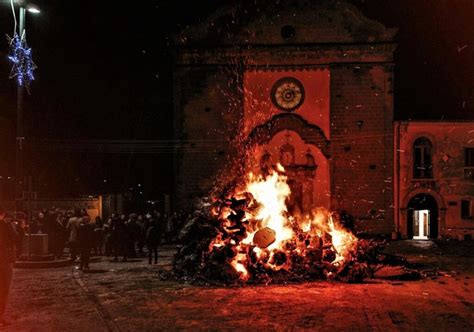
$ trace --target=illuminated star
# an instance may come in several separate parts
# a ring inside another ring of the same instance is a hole
[[[29,87],[31,82],[35,79],[34,75],[34,71],[37,67],[32,59],[32,50],[28,47],[25,34],[20,38],[16,33],[13,38],[7,37],[9,41],[10,47],[10,53],[8,57],[12,64],[12,68],[9,77],[12,78],[16,77],[19,86],[24,86],[29,93]]]

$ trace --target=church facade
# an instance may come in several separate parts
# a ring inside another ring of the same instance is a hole
[[[395,179],[395,170],[400,171],[395,136],[394,123],[393,72],[393,53],[396,48],[394,37],[397,31],[367,18],[355,7],[343,1],[295,1],[271,5],[263,12],[257,8],[241,7],[223,7],[204,22],[185,29],[176,38],[177,46],[174,90],[176,139],[183,142],[175,152],[175,204],[188,207],[196,198],[208,195],[218,174],[226,173],[227,161],[236,155],[236,142],[251,148],[252,152],[244,167],[258,171],[279,163],[285,167],[292,193],[291,204],[303,212],[319,206],[351,214],[357,221],[358,228],[373,233],[398,233],[404,237],[413,236],[399,211],[404,189]]]

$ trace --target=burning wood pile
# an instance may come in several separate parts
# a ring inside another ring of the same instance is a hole
[[[337,216],[322,208],[317,209],[307,214],[289,214],[287,206],[288,197],[291,194],[283,168],[280,166],[265,176],[249,174],[246,180],[220,197],[204,202],[181,231],[180,239],[183,244],[174,260],[174,274],[182,279],[205,283],[275,283],[327,279],[348,282],[360,282],[374,272],[369,265],[377,261],[379,247],[373,242],[359,239],[341,225]]]

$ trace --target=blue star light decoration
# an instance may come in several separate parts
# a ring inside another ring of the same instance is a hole
[[[32,59],[32,50],[28,46],[26,40],[25,34],[20,38],[18,34],[15,34],[13,38],[8,37],[10,45],[10,52],[8,58],[12,64],[12,68],[10,74],[10,78],[16,77],[18,85],[24,87],[29,91],[29,87],[31,82],[35,79],[34,75],[34,71],[37,67]]]

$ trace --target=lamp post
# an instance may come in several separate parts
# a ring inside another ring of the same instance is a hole
[[[16,196],[17,200],[21,199],[23,191],[23,175],[23,142],[24,138],[23,121],[24,88],[21,84],[17,84],[17,102],[16,145]],[[25,21],[26,15],[26,11],[24,7],[20,7],[19,12],[19,38],[22,38],[24,31]]]
[[[24,149],[23,143],[25,139],[23,123],[24,97],[24,93],[25,89],[24,82],[18,82],[17,87],[17,112],[16,145],[16,177],[15,196],[17,202],[23,198],[24,186],[23,148]],[[24,36],[26,16],[26,11],[35,14],[40,13],[40,10],[34,4],[27,4],[22,0],[14,0],[19,6],[19,37],[21,41]],[[30,261],[31,253],[31,247],[30,243],[31,239],[31,226],[30,228],[31,214],[30,198],[31,192],[31,178],[28,176],[28,212],[27,216],[28,228],[28,235],[27,250],[28,258]]]
[[[23,144],[25,139],[23,123],[24,95],[25,86],[22,84],[17,84],[17,113],[16,148],[16,199],[20,200],[23,194],[24,175],[23,158]],[[26,16],[26,11],[35,14],[41,13],[38,7],[32,4],[26,4],[22,1],[16,1],[19,5],[19,38],[21,39],[24,35]]]

